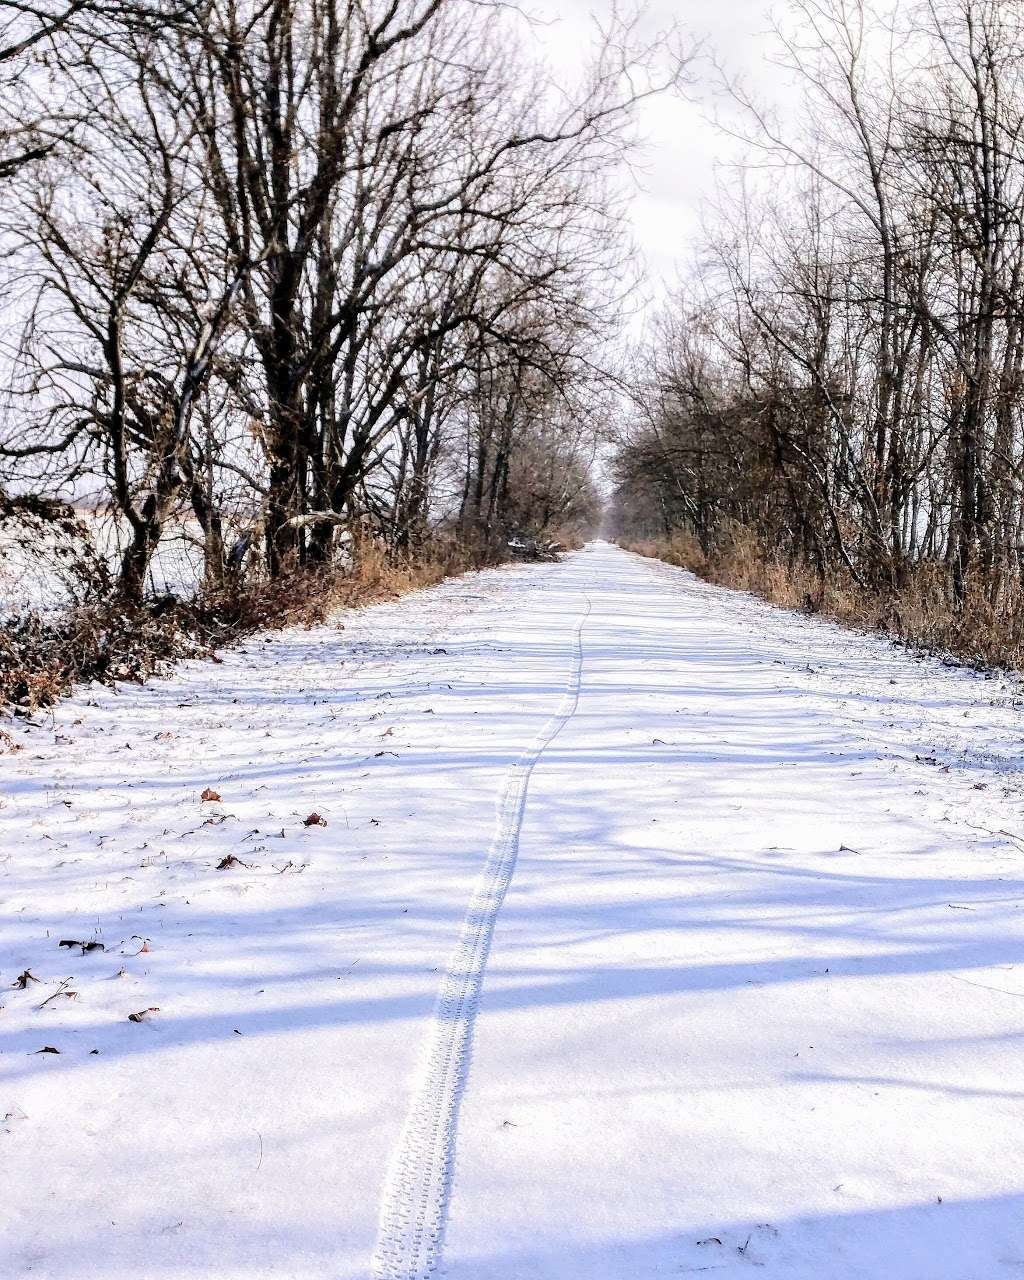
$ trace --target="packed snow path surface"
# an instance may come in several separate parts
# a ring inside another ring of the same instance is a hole
[[[15,733],[23,750],[0,761],[0,1277],[293,1279],[614,1280],[694,1274],[791,1280],[976,1280],[1024,1274],[1024,778],[1024,716],[1011,683],[966,673],[697,582],[690,576],[599,543],[559,564],[475,574],[313,630],[266,637],[143,689],[89,690]]]

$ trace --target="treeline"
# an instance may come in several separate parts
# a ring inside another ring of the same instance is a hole
[[[630,139],[631,107],[653,86],[629,28],[617,22],[598,40],[578,91],[555,85],[521,50],[508,7],[463,0],[56,0],[51,4],[0,5],[0,195],[6,394],[0,437],[0,494],[93,501],[115,516],[118,546],[114,585],[120,599],[138,603],[162,540],[188,526],[202,542],[206,584],[219,588],[241,572],[275,579],[343,557],[355,529],[410,555],[442,530],[486,559],[514,532],[534,537],[588,526],[599,503],[589,471],[595,421],[607,394],[606,352],[629,271],[617,172]]]
[[[747,135],[749,165],[723,198],[721,214],[705,238],[691,282],[659,327],[636,393],[636,414],[617,458],[618,516],[623,536],[691,539],[692,556],[747,585],[789,582],[789,596],[815,606],[846,597],[881,623],[913,636],[1019,659],[1024,609],[1024,9],[998,0],[930,0],[873,6],[858,0],[800,0],[790,36],[778,32],[778,56],[800,85],[803,123],[782,127],[740,85],[729,85],[729,129]]]

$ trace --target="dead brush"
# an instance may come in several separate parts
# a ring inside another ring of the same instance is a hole
[[[690,571],[706,578],[708,569],[708,560],[697,538],[689,532],[680,530],[665,538],[624,543],[626,549],[649,558],[655,558]]]
[[[715,584],[754,594],[782,607],[818,614],[859,630],[880,632],[913,649],[946,656],[975,667],[1024,670],[1024,601],[1018,602],[1012,592],[1005,589],[995,602],[980,583],[969,582],[963,607],[956,609],[951,598],[945,566],[933,563],[905,566],[896,585],[885,583],[876,587],[861,587],[847,575],[824,576],[805,561],[784,559],[761,545],[753,531],[737,526],[724,528],[713,550],[706,555],[693,535],[683,531],[665,539],[625,544],[629,550],[686,568]]]
[[[332,600],[335,607],[353,607],[393,598],[434,585],[446,578],[471,568],[473,559],[453,541],[436,538],[413,549],[389,550],[378,538],[362,537],[353,543],[351,568],[333,579]]]
[[[452,541],[436,539],[412,551],[396,553],[368,536],[355,543],[350,567],[308,567],[274,580],[255,578],[204,591],[188,602],[167,596],[135,608],[114,597],[72,610],[54,619],[29,614],[0,628],[0,705],[12,705],[24,714],[52,704],[78,682],[96,680],[104,683],[145,680],[179,657],[209,657],[214,650],[258,631],[320,624],[337,610],[366,605],[427,587],[472,566],[472,558]]]
[[[113,600],[77,607],[56,619],[27,615],[0,628],[0,701],[30,710],[50,705],[75,682],[142,679],[154,673],[165,661],[198,648],[177,616],[162,600],[145,609],[131,609]]]

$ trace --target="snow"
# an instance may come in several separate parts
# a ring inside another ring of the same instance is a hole
[[[1019,1136],[1024,1083],[1024,894],[1018,689],[698,582],[689,575],[598,543],[557,563],[476,573],[311,630],[254,638],[215,665],[191,663],[150,686],[84,690],[36,726],[11,728],[24,750],[0,760],[0,1272],[2,1277],[310,1277],[481,1280],[612,1280],[705,1273],[798,1280],[989,1280],[1024,1268]],[[101,940],[106,950],[59,949],[60,939]],[[41,981],[12,987],[26,967]]]

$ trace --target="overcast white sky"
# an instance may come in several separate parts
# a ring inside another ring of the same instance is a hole
[[[654,291],[660,293],[659,282],[672,287],[677,267],[698,230],[701,204],[713,193],[716,161],[727,149],[706,119],[700,103],[667,95],[644,106],[640,127],[648,144],[644,153],[644,190],[634,202],[633,215],[636,238],[645,255]],[[773,68],[765,66],[771,15],[786,11],[785,1],[773,3],[768,0],[649,0],[647,22],[652,33],[667,28],[674,20],[683,30],[701,38],[731,69],[770,93]],[[592,14],[607,18],[612,0],[527,0],[529,12],[543,17],[546,24],[535,33],[546,57],[569,75],[580,67],[582,55],[593,37]],[[694,89],[695,100],[702,95],[700,82]]]

